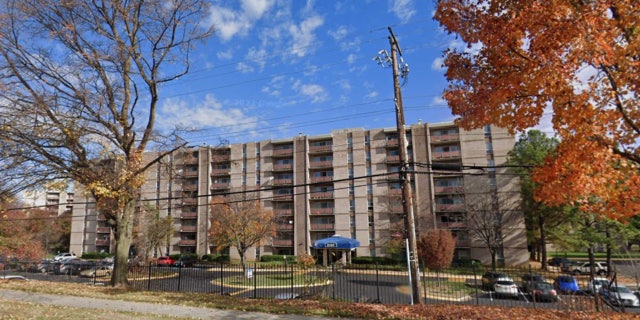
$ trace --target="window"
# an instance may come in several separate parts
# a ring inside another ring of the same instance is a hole
[[[370,145],[370,137],[367,133],[364,138],[365,138],[365,145]]]
[[[356,226],[356,222],[355,217],[356,216],[352,215],[350,217],[350,227],[354,227]]]
[[[352,212],[355,212],[355,201],[354,199],[350,199],[349,202],[349,206],[350,206],[349,210]]]
[[[347,138],[347,143],[348,147],[352,147],[353,145],[353,141],[352,136],[349,135]]]
[[[353,155],[350,151],[347,155],[348,164],[349,163],[353,163]]]
[[[348,177],[350,178],[354,178],[354,170],[353,168],[349,168],[348,171]]]
[[[349,189],[349,194],[352,195],[355,193],[355,188],[353,184],[351,183],[350,182]]]
[[[367,184],[367,194],[371,195],[372,193],[373,195],[373,188],[371,184]]]

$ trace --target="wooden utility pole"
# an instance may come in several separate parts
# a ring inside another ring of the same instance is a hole
[[[405,237],[407,240],[408,260],[412,299],[412,304],[422,304],[420,295],[421,291],[420,286],[420,277],[417,250],[417,245],[415,219],[413,208],[413,196],[408,158],[405,123],[401,92],[399,79],[398,54],[402,56],[400,48],[391,27],[387,27],[390,33],[389,40],[391,47],[391,61],[393,72],[394,98],[396,114],[397,130],[400,152],[399,156],[401,164],[400,176],[403,191],[402,196],[403,210],[405,217]]]

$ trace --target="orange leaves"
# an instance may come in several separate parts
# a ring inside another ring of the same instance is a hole
[[[556,158],[550,160],[546,167],[536,172],[536,182],[544,184],[537,197],[551,204],[574,204],[607,216],[621,218],[638,213],[640,200],[637,195],[638,166],[640,162],[640,41],[637,26],[640,22],[640,2],[631,0],[574,2],[566,1],[493,1],[484,5],[460,0],[438,1],[435,17],[447,31],[457,35],[468,44],[466,48],[450,48],[445,54],[446,75],[450,84],[443,95],[458,118],[457,123],[468,130],[491,124],[506,127],[512,132],[525,130],[539,123],[546,108],[553,111],[553,127],[561,142]]]

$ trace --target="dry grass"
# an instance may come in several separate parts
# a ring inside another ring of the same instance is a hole
[[[255,300],[210,294],[150,292],[81,284],[44,282],[38,281],[14,281],[0,283],[0,289],[9,289],[43,293],[129,301],[134,301],[183,306],[265,312],[279,314],[300,314],[317,316],[374,319],[487,319],[495,320],[506,319],[542,319],[546,320],[563,319],[637,319],[629,314],[564,312],[526,308],[509,308],[488,306],[430,305],[411,306],[407,305],[387,305],[308,300],[279,300],[261,299]],[[111,320],[128,319],[159,319],[155,316],[126,312],[102,312],[97,316],[92,309],[56,307],[39,304],[5,302],[1,300],[0,313],[3,319],[107,319]]]

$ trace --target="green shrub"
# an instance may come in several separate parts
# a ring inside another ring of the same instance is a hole
[[[287,263],[296,263],[297,260],[295,255],[264,255],[260,257],[260,261],[263,262],[279,262],[284,263],[286,258]]]
[[[369,257],[364,256],[360,257],[356,257],[352,258],[352,264],[365,265],[375,265],[377,261],[378,266],[379,265],[397,265],[401,263],[401,262],[389,257]]]
[[[202,256],[202,260],[212,262],[228,262],[231,260],[230,259],[229,255],[217,254],[206,254]]]
[[[83,253],[81,257],[82,259],[93,260],[97,260],[106,258],[114,256],[110,253],[102,252],[85,252],[87,253]]]

